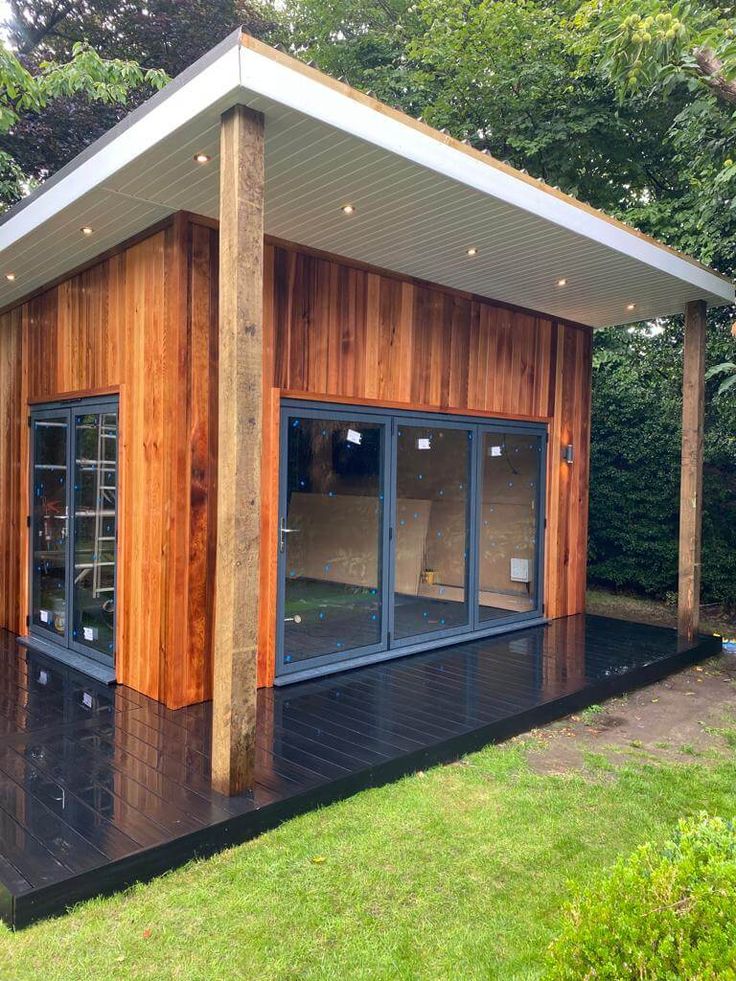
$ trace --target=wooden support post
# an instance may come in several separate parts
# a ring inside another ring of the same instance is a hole
[[[261,479],[263,332],[263,257],[264,127],[262,115],[237,105],[221,116],[220,203],[217,525],[212,742],[212,785],[224,794],[238,794],[252,785],[255,752]]]
[[[683,636],[691,640],[698,632],[700,596],[703,451],[705,350],[706,346],[706,301],[695,301],[687,304],[685,314],[685,338],[684,342],[682,434],[679,553],[678,631]]]

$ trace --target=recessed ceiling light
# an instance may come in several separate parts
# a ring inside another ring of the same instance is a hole
[[[354,205],[347,203],[341,207],[342,212],[347,215],[353,215],[356,210]]]
[[[15,273],[9,272],[10,273],[6,273],[6,279],[11,282],[15,281],[16,277]]]
[[[471,247],[467,249],[467,254],[469,257],[473,257],[477,255],[478,251],[477,247]]]
[[[211,156],[203,152],[199,152],[194,155],[194,161],[200,164],[204,164],[210,162]]]
[[[566,278],[562,278],[557,281],[557,286],[562,287],[563,287],[567,284],[567,280]]]
[[[83,226],[81,229],[82,234],[86,236],[91,236],[93,233],[93,228],[90,226]]]
[[[636,308],[636,304],[632,303],[628,303],[626,308],[628,311],[632,311]]]

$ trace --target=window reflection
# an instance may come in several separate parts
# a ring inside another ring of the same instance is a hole
[[[33,547],[32,623],[57,637],[65,638],[67,609],[66,580],[68,522],[67,499],[68,488],[67,469],[68,422],[64,416],[50,414],[33,420],[33,516],[32,537]]]
[[[538,528],[538,502],[542,441],[538,436],[500,433],[485,433],[482,444],[481,489],[479,539],[479,616],[485,621],[534,610],[537,604],[536,559]]]
[[[341,654],[380,643],[382,628],[381,588],[382,582],[383,471],[383,425],[353,420],[328,420],[298,417],[289,419],[287,446],[287,500],[286,523],[282,535],[285,552],[284,658],[287,664],[329,654]]]
[[[74,560],[74,611],[72,636],[74,641],[103,653],[112,653],[114,641],[115,584],[117,502],[117,413],[109,412],[75,415]]]
[[[472,433],[463,429],[418,427],[399,424],[397,432],[394,610],[394,637],[400,639],[453,629],[468,622],[467,584],[468,566],[468,509],[472,439]]]

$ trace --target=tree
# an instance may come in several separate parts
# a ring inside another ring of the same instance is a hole
[[[271,9],[257,0],[71,0],[9,0],[10,18],[4,26],[21,66],[35,75],[44,61],[62,64],[72,59],[75,45],[81,42],[99,53],[101,59],[134,62],[175,76],[241,24],[256,35],[276,37],[277,22]],[[61,94],[39,111],[24,111],[9,130],[0,131],[0,151],[12,157],[21,180],[11,177],[0,190],[6,203],[19,197],[24,180],[40,181],[60,167],[115,124],[123,115],[150,95],[150,85],[129,86],[125,101],[92,102],[82,90]]]
[[[116,59],[104,59],[87,45],[77,42],[73,47],[70,59],[66,62],[42,61],[34,74],[25,68],[14,53],[4,46],[0,46],[0,133],[11,133],[26,113],[41,113],[53,100],[80,95],[90,102],[105,104],[123,104],[131,91],[141,89],[158,89],[167,82],[167,75],[159,70],[144,70],[135,61]],[[28,178],[15,157],[6,150],[0,150],[0,192],[6,202],[22,195]]]
[[[726,92],[734,76],[732,15],[706,0],[676,6],[649,0],[560,0],[554,3],[528,0],[388,0],[380,6],[360,0],[289,0],[285,15],[295,27],[294,52],[462,138],[730,274],[736,269],[736,196],[733,192],[733,107]],[[682,336],[681,317],[652,325],[596,332],[595,347],[590,543],[591,580],[661,596],[676,589]],[[736,604],[736,506],[736,399],[715,399],[715,380],[707,388],[703,586],[705,598]],[[715,362],[736,361],[729,327],[734,311],[710,311],[708,329],[708,359]]]
[[[727,107],[736,106],[736,34],[731,9],[702,3],[664,3],[659,0],[632,1],[608,0],[604,4],[596,3],[581,8],[579,22],[584,27],[597,26],[603,41],[602,67],[614,83],[621,98],[631,92],[643,91],[670,90],[680,82],[694,82],[690,87],[696,99],[699,93],[710,95]]]
[[[659,0],[289,0],[265,8],[259,0],[10,0],[13,14],[10,28],[22,65],[36,75],[41,60],[67,61],[77,40],[86,40],[106,58],[132,58],[175,74],[243,21],[255,35],[288,44],[296,55],[510,162],[729,274],[736,271],[736,214],[733,87],[736,82],[736,44],[732,11],[708,0],[670,3]],[[591,539],[591,571],[601,582],[663,594],[674,588],[682,337],[681,317],[655,325],[595,334]],[[705,596],[736,604],[734,477],[736,473],[736,398],[714,398],[719,382],[708,381],[703,576]],[[25,175],[38,180],[57,168],[123,114],[121,104],[93,104],[83,95],[58,97],[41,112],[21,113],[0,144],[14,166],[0,190],[18,192]],[[709,313],[708,354],[710,363],[736,362],[729,327],[734,311]],[[129,104],[143,98],[143,88],[128,93]]]

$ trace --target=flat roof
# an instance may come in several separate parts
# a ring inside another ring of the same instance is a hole
[[[734,286],[726,277],[628,226],[242,33],[236,31],[0,218],[0,307],[5,307],[180,209],[219,217],[219,121],[221,113],[238,102],[264,113],[266,142],[265,226],[267,234],[382,268],[595,327],[648,320],[680,312],[688,301],[703,299],[713,306],[734,303]],[[194,162],[196,152],[211,158],[205,165]],[[347,217],[341,208],[352,203],[355,212]],[[93,228],[92,236],[80,233],[83,225]]]

